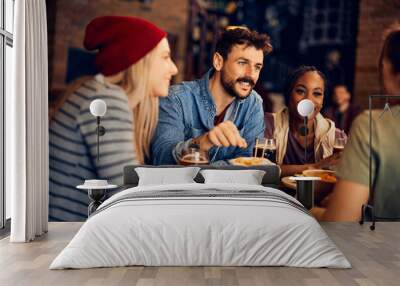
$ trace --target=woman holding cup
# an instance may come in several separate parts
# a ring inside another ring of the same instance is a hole
[[[302,173],[304,170],[326,168],[336,164],[340,154],[333,154],[334,148],[335,138],[345,137],[345,134],[336,128],[334,122],[323,117],[320,112],[323,102],[326,84],[325,75],[313,66],[301,66],[294,71],[289,77],[286,84],[285,93],[285,98],[287,101],[287,107],[276,113],[265,113],[265,138],[276,138],[276,162],[281,166],[282,172],[282,176],[288,176],[297,173]],[[304,126],[304,118],[298,113],[297,106],[304,99],[311,100],[315,107],[313,113],[309,116],[307,126]]]

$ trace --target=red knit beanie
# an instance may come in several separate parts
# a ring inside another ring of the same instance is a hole
[[[107,76],[112,75],[124,70],[141,59],[149,52],[160,42],[162,38],[166,37],[166,32],[160,29],[152,23],[140,18],[124,16],[104,16],[93,19],[87,26],[85,32],[84,47],[88,50],[98,50],[95,62],[96,66],[101,73]]]

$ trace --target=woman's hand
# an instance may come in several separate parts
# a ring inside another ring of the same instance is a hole
[[[281,169],[281,177],[290,176],[301,173],[305,170],[318,169],[329,169],[333,166],[337,165],[338,161],[340,160],[341,154],[342,153],[336,153],[316,163],[311,164],[295,165],[280,165]]]
[[[318,162],[310,165],[309,168],[310,169],[331,169],[331,167],[337,165],[341,157],[341,151],[340,153],[336,153],[330,156],[325,158]]]

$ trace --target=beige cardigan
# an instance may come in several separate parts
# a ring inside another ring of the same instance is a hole
[[[315,134],[314,147],[315,160],[318,162],[323,159],[333,154],[333,149],[335,138],[335,126],[334,122],[330,120],[325,118],[318,112],[314,125]],[[289,111],[286,107],[279,112],[273,114],[275,128],[274,129],[274,137],[276,138],[277,150],[277,163],[282,164],[284,157],[285,157],[288,139],[289,125]]]

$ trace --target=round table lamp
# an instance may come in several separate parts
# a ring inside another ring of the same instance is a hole
[[[97,160],[98,162],[100,157],[99,144],[99,137],[104,135],[106,133],[106,129],[102,126],[100,124],[100,118],[105,115],[105,114],[107,110],[107,106],[104,100],[100,99],[96,99],[91,102],[90,106],[90,110],[91,114],[97,118],[97,126],[96,130],[97,136]]]
[[[301,135],[305,136],[305,145],[306,147],[304,153],[304,157],[306,164],[307,162],[307,147],[308,121],[308,117],[314,112],[315,106],[313,102],[311,100],[307,99],[303,99],[298,103],[297,108],[298,113],[304,118],[304,126],[300,127],[299,131]]]

